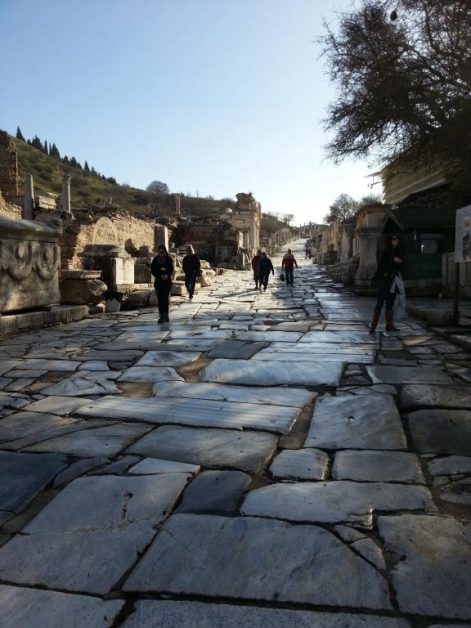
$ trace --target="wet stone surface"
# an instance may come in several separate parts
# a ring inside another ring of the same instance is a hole
[[[242,626],[286,628],[439,628],[471,625],[469,594],[471,495],[471,438],[470,375],[471,355],[410,317],[399,323],[400,332],[386,333],[382,321],[375,335],[367,333],[375,299],[357,296],[328,277],[325,269],[304,258],[304,240],[291,245],[299,262],[293,289],[274,278],[265,292],[254,291],[252,272],[226,270],[189,302],[187,297],[171,297],[170,324],[158,326],[155,307],[93,316],[80,321],[0,340],[0,622],[6,628],[66,627],[107,628],[238,628]],[[282,265],[279,252],[271,256],[277,269]]]

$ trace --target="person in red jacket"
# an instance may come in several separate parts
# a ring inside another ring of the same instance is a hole
[[[282,260],[282,268],[285,273],[286,284],[293,286],[293,274],[294,266],[298,267],[297,261],[289,248],[287,252],[284,256]]]

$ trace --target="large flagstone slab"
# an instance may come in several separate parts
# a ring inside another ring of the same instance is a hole
[[[411,385],[406,385],[402,387],[400,398],[401,407],[405,409],[428,408],[455,408],[471,410],[471,386],[467,384],[457,386]]]
[[[279,433],[287,433],[291,428],[299,413],[299,409],[294,407],[266,406],[259,404],[255,404],[198,399],[187,399],[154,397],[150,398],[128,398],[106,397],[94,402],[88,406],[83,406],[76,411],[79,416],[114,418],[142,421],[158,424],[173,424],[195,426],[230,428],[235,429],[250,428]]]
[[[442,453],[471,456],[471,411],[461,410],[452,410],[429,409],[416,411],[407,415],[411,437],[416,451],[423,453]]]
[[[102,456],[113,457],[134,440],[146,433],[151,429],[149,425],[141,425],[121,423],[116,423],[102,427],[88,427],[85,420],[83,429],[43,441],[27,447],[29,452],[56,452],[81,457],[95,457]]]
[[[410,628],[410,624],[405,620],[374,615],[320,612],[238,605],[166,600],[139,600],[135,606],[136,610],[123,623],[121,628],[156,628],[155,620],[158,616],[158,628],[170,628],[185,627],[191,617],[191,628],[240,628],[244,627],[257,628],[358,628]]]
[[[451,384],[453,383],[449,375],[439,368],[423,366],[419,367],[409,367],[393,366],[375,365],[367,367],[367,371],[374,384],[381,383],[394,384],[398,385],[403,384]]]
[[[471,474],[471,457],[461,456],[445,456],[443,457],[437,457],[427,461],[427,466],[429,474],[433,476],[442,476],[466,474]]]
[[[31,369],[36,370],[69,372],[73,372],[80,366],[80,362],[71,360],[37,359],[31,358],[22,360],[20,364],[14,368],[27,370]]]
[[[137,362],[136,367],[178,367],[196,360],[200,357],[201,353],[197,352],[178,352],[161,350],[163,351],[149,351]]]
[[[66,467],[66,461],[65,456],[54,454],[35,455],[31,454],[1,451],[0,456],[0,510],[16,513],[21,511],[56,475]]]
[[[263,353],[288,353],[311,354],[315,356],[322,354],[361,355],[375,356],[376,347],[373,345],[367,345],[357,344],[349,345],[324,342],[302,342],[304,343],[272,342],[267,348],[263,350]]]
[[[471,553],[471,525],[462,523],[450,517],[424,516],[403,514],[395,517],[380,516],[378,523],[379,533],[387,549],[395,558],[395,565],[392,571],[393,582],[400,611],[418,615],[443,617],[457,619],[471,619],[471,598],[469,594]]]
[[[150,476],[125,477],[105,476],[79,478],[71,483],[24,528],[22,535],[18,535],[0,549],[0,579],[15,583],[100,594],[106,594],[133,564],[155,534],[155,527],[168,515],[190,476],[181,473]]]
[[[111,343],[105,347],[106,346],[100,345],[100,349],[96,348],[88,350],[76,358],[84,361],[95,360],[102,360],[115,362],[122,361],[133,361],[143,356],[144,352],[143,351],[128,349],[115,350],[114,343]]]
[[[236,339],[244,341],[273,342],[291,342],[289,343],[297,342],[302,336],[302,332],[296,332],[269,330],[271,331],[249,331],[235,332],[234,336]]]
[[[248,359],[254,355],[258,351],[268,346],[268,342],[259,342],[236,340],[231,339],[219,344],[209,352],[208,357],[212,359],[218,358],[233,359]]]
[[[272,600],[358,608],[391,609],[386,582],[376,570],[328,531],[312,526],[292,525],[282,522],[250,518],[235,518],[201,515],[182,514],[171,516],[124,586],[125,591],[174,593],[253,600]]]
[[[151,475],[165,473],[184,473],[193,475],[199,472],[200,468],[199,466],[170,460],[165,460],[153,458],[146,458],[129,468],[128,473],[135,475]]]
[[[117,599],[105,601],[89,596],[67,594],[56,591],[48,591],[29,588],[0,585],[0,606],[2,610],[2,628],[64,628],[73,622],[73,626],[88,628],[110,628],[125,602]]]
[[[369,395],[355,396],[345,395],[336,397],[326,396],[321,398],[316,403],[307,437],[303,446],[332,449],[354,448],[359,449],[405,449],[407,444],[399,414],[393,397],[389,395]]]
[[[308,352],[282,352],[282,358],[284,362],[301,362],[312,363],[313,361],[320,362],[348,362],[372,364],[374,361],[374,355],[349,354],[333,353],[335,354],[321,353],[317,354]],[[251,360],[264,361],[272,361],[274,358],[275,352],[269,352],[261,351],[253,356]]]
[[[56,396],[73,396],[111,394],[118,394],[122,391],[111,381],[104,378],[95,381],[80,377],[76,378],[72,377],[42,389],[40,394]]]
[[[257,472],[261,470],[272,456],[276,448],[277,438],[272,434],[219,429],[187,428],[168,426],[164,426],[153,431],[140,439],[129,448],[127,452],[154,458],[158,458],[194,464],[209,468],[233,468],[251,472]]]
[[[182,377],[178,374],[174,368],[163,366],[134,366],[125,370],[119,378],[119,381],[136,382],[155,382],[172,380],[175,381],[184,381]]]
[[[302,407],[312,401],[316,394],[306,390],[291,388],[270,388],[267,392],[267,388],[252,386],[235,386],[202,382],[195,383],[173,382],[159,382],[153,386],[153,394],[159,397],[175,397],[195,399],[202,399],[272,405]]]
[[[324,452],[319,450],[306,448],[298,450],[284,450],[278,454],[270,466],[269,471],[273,477],[281,479],[323,480],[325,477],[329,460],[328,455]]]
[[[296,521],[319,523],[337,523],[346,522],[357,523],[367,526],[372,524],[373,511],[420,510],[435,511],[436,509],[429,490],[422,486],[380,483],[361,483],[346,481],[331,481],[327,482],[280,483],[254,490],[248,494],[241,507],[241,514]]]
[[[388,451],[346,451],[336,452],[332,473],[332,477],[337,480],[346,480],[378,482],[382,481],[393,482],[420,483],[425,482],[418,457],[414,454],[406,452]]]
[[[378,341],[374,335],[370,335],[368,331],[346,331],[311,331],[304,334],[300,341],[310,343],[314,342],[323,343],[339,343],[347,345],[350,344],[358,344],[377,345]]]
[[[206,470],[195,478],[185,491],[181,502],[175,512],[180,513],[199,513],[229,515],[234,514],[241,500],[243,494],[251,482],[251,476],[239,470]]]
[[[202,371],[200,376],[202,381],[211,381],[217,383],[271,386],[293,385],[316,386],[324,385],[335,386],[339,385],[343,367],[342,363],[329,362],[320,364],[316,361],[299,363],[286,363],[282,361],[274,360],[266,364],[260,361],[253,361],[216,359]]]

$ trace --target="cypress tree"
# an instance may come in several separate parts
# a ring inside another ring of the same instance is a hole
[[[19,126],[17,126],[16,137],[18,139],[22,141],[25,141],[25,139],[23,135]]]

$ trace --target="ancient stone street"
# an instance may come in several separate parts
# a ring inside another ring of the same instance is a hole
[[[385,332],[382,321],[375,336],[367,332],[374,301],[358,297],[326,277],[324,270],[305,259],[302,241],[292,246],[300,264],[291,289],[279,280],[280,256],[273,259],[276,271],[265,292],[256,291],[249,271],[227,271],[191,300],[173,296],[169,324],[158,326],[154,308],[100,315],[67,325],[19,335],[0,342],[0,626],[7,628],[234,628],[238,627],[311,628],[424,628],[471,625],[471,355],[436,336],[413,318],[402,321],[398,332]]]

